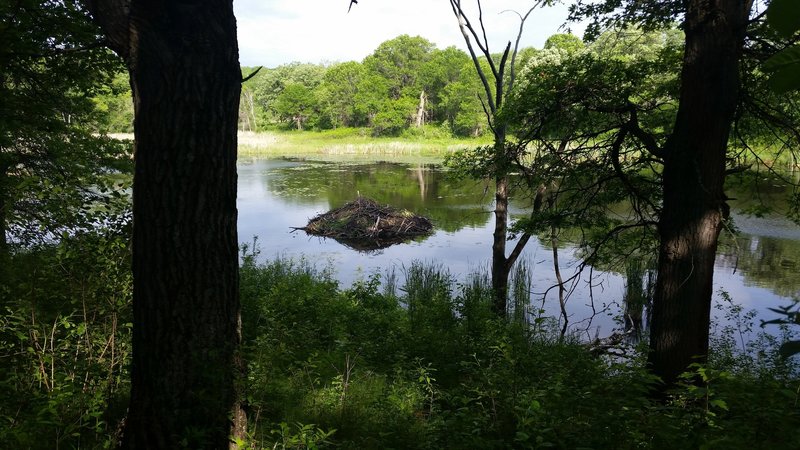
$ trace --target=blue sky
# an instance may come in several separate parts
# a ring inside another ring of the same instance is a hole
[[[370,53],[382,42],[402,34],[417,35],[427,38],[443,49],[452,45],[467,50],[447,0],[362,0],[348,13],[349,0],[234,0],[234,7],[237,17],[241,64],[247,66],[262,65],[272,67],[294,61],[314,63],[361,60]],[[492,52],[500,52],[507,41],[515,39],[519,24],[518,16],[505,10],[512,10],[523,14],[535,3],[530,0],[483,0],[484,18]],[[549,36],[557,32],[566,19],[567,8],[564,4],[553,7],[535,10],[527,21],[520,45],[540,47]],[[464,6],[474,11],[475,0],[463,0]],[[579,35],[583,28],[572,25],[573,32]]]

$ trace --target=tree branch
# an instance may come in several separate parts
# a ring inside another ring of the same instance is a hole
[[[502,12],[512,12],[516,14],[520,17],[520,23],[519,28],[515,42],[511,60],[510,73],[510,78],[507,91],[512,92],[515,81],[516,73],[515,62],[519,47],[519,43],[522,35],[525,22],[534,9],[541,6],[544,0],[538,0],[528,11],[524,16],[513,10],[506,10]]]
[[[484,55],[488,54],[488,50],[486,50],[482,47],[474,30],[461,9],[460,0],[450,0],[452,10],[458,21],[459,27],[479,76],[487,95],[487,99],[491,113],[495,114],[496,108],[491,93],[491,88],[489,84],[473,46],[470,38],[470,32],[474,38]],[[489,54],[489,58],[490,67],[494,67]],[[467,30],[471,31],[468,33]]]
[[[640,128],[639,124],[637,111],[633,104],[630,111],[630,119],[626,125],[626,127],[631,134],[637,138],[653,156],[660,158],[664,157],[663,149],[659,146],[654,137]]]
[[[263,67],[264,66],[260,66],[248,75],[246,77],[242,78],[241,82],[242,84],[249,80],[258,74]]]

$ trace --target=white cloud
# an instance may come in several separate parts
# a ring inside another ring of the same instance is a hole
[[[433,41],[440,49],[452,45],[467,50],[447,0],[360,0],[348,14],[349,0],[234,0],[234,8],[237,15],[241,64],[249,66],[262,65],[272,67],[294,61],[317,63],[338,61],[361,60],[368,55],[382,42],[402,34],[418,35]],[[492,52],[500,52],[507,41],[515,39],[519,23],[519,16],[504,10],[512,10],[524,13],[534,3],[529,0],[483,0],[484,18]],[[559,31],[567,15],[565,5],[534,11],[527,22],[521,45],[541,47],[547,37]],[[464,6],[474,4],[467,0]]]

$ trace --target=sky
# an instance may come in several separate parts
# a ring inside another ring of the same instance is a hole
[[[360,61],[375,50],[380,43],[403,34],[423,37],[433,42],[441,49],[454,45],[467,51],[448,0],[359,0],[348,13],[349,0],[233,0],[238,27],[240,61],[243,66],[264,66],[270,68],[291,62],[322,63]],[[491,52],[501,52],[508,41],[515,41],[519,27],[520,18],[510,10],[524,15],[533,4],[534,0],[483,0],[483,14]],[[519,48],[530,46],[541,48],[548,37],[563,30],[559,30],[567,17],[567,6],[559,5],[554,7],[535,10],[526,22]],[[477,17],[474,0],[463,0],[464,8],[474,13],[469,18]],[[573,25],[571,30],[580,36],[583,27]]]

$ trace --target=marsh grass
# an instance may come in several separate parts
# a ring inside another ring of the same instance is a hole
[[[645,371],[643,355],[623,361],[594,357],[578,340],[561,338],[557,327],[544,325],[535,314],[525,323],[523,312],[529,309],[530,276],[525,265],[520,265],[513,286],[512,320],[502,321],[491,315],[491,282],[485,271],[477,271],[462,282],[455,282],[447,268],[435,263],[414,262],[399,273],[388,272],[382,288],[380,273],[357,282],[349,288],[339,287],[328,274],[316,273],[310,266],[282,260],[260,265],[247,258],[242,268],[243,333],[249,365],[248,402],[259,413],[259,423],[253,423],[255,448],[270,448],[292,436],[324,436],[327,442],[317,448],[618,448],[797,448],[800,422],[796,408],[797,378],[760,359],[757,363],[763,370],[742,372],[747,361],[699,368],[707,384],[678,387],[666,403],[651,400],[647,394],[656,381]],[[728,338],[714,347],[721,354],[734,342]],[[767,356],[777,343],[767,341],[759,352]],[[297,424],[288,432],[286,424]]]
[[[319,159],[395,160],[431,161],[439,162],[448,154],[460,149],[475,147],[484,143],[482,139],[462,139],[443,137],[439,135],[427,136],[423,134],[398,137],[372,137],[367,129],[344,128],[335,130],[317,131],[276,131],[257,133],[239,132],[239,157],[287,156],[292,157],[311,157]]]
[[[320,270],[309,260],[280,259],[259,264],[257,241],[243,250],[241,262],[242,352],[248,371],[241,387],[250,416],[248,448],[434,449],[535,448],[655,449],[712,448],[727,449],[800,448],[797,367],[779,359],[776,338],[741,343],[741,334],[754,329],[748,312],[732,307],[726,314],[728,326],[712,344],[711,364],[694,368],[704,383],[677,387],[666,402],[651,400],[647,394],[656,382],[644,368],[644,357],[621,360],[592,356],[585,345],[573,339],[561,339],[558,329],[533,322],[500,320],[491,313],[492,287],[486,271],[477,271],[463,282],[455,282],[445,266],[415,262],[396,276],[390,271],[382,287],[380,274],[369,275],[350,286],[339,286],[328,265]],[[129,247],[124,236],[76,236],[56,247],[14,257],[0,286],[0,381],[0,448],[107,448],[115,446],[127,399],[131,321]],[[515,309],[525,309],[530,280],[521,266],[514,296]]]

